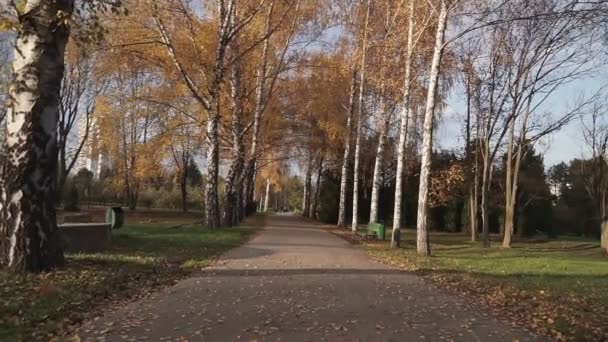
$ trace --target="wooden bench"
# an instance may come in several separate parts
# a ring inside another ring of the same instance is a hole
[[[367,225],[363,228],[360,227],[355,233],[355,239],[373,240],[384,239],[385,232],[384,225],[379,223],[376,223]]]

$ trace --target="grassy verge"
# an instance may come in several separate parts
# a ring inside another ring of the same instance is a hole
[[[389,249],[388,242],[364,243],[365,250],[376,260],[416,272],[430,279],[441,287],[469,295],[483,303],[499,309],[514,321],[557,338],[577,340],[608,340],[608,325],[605,320],[608,313],[608,260],[599,247],[599,243],[587,241],[526,241],[522,243],[515,243],[511,249],[502,249],[497,242],[491,249],[482,248],[480,244],[468,242],[467,237],[461,234],[437,233],[431,234],[433,256],[429,258],[418,257],[415,250],[415,236],[413,231],[408,231],[404,236],[405,246],[396,250]]]
[[[132,224],[114,232],[111,250],[102,253],[67,255],[68,266],[58,271],[33,275],[13,275],[0,271],[0,341],[45,340],[68,332],[102,309],[117,305],[126,299],[144,295],[162,286],[169,285],[193,271],[204,267],[220,254],[241,244],[253,230],[245,227],[222,229],[210,231],[195,226],[164,223],[160,224]],[[256,226],[261,225],[260,218],[254,218]]]

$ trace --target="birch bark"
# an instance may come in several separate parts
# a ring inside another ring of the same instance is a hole
[[[268,210],[270,198],[270,180],[267,179],[266,184],[265,198],[264,205],[264,212],[267,212]]]
[[[371,6],[371,0],[368,0],[367,4],[366,17],[364,27],[361,56],[359,87],[358,111],[355,147],[354,173],[352,219],[351,230],[356,231],[358,227],[358,199],[359,177],[361,146],[361,134],[364,117],[363,113],[364,109],[364,92],[365,72],[365,68],[367,48],[367,40],[370,10]]]
[[[243,181],[244,193],[242,206],[245,207],[249,203],[253,201],[253,197],[255,180],[255,167],[257,160],[257,156],[259,148],[259,140],[261,129],[261,120],[264,109],[264,105],[266,92],[266,80],[268,72],[268,65],[271,23],[270,22],[274,9],[274,1],[272,1],[269,8],[265,23],[264,34],[266,38],[263,43],[262,48],[261,58],[257,69],[256,82],[255,105],[254,112],[253,130],[251,146],[249,157],[245,163],[244,170],[244,177]]]
[[[421,161],[421,168],[418,202],[417,229],[417,250],[419,254],[427,256],[431,254],[429,239],[428,221],[429,189],[432,149],[433,124],[438,84],[440,73],[440,66],[444,43],[444,39],[448,16],[448,9],[446,1],[442,0],[439,13],[435,44],[431,68],[424,119],[423,134],[423,141]]]
[[[6,157],[1,163],[3,177],[0,184],[0,267],[16,272],[48,270],[63,265],[65,261],[61,248],[54,201],[57,166],[57,130],[60,86],[64,70],[64,53],[69,34],[69,27],[66,18],[73,12],[74,3],[70,0],[28,0],[25,4],[23,14],[19,16],[13,63],[13,77],[9,91],[9,100],[6,118]]]
[[[396,248],[400,246],[402,205],[403,181],[405,165],[405,153],[408,135],[408,127],[410,115],[412,111],[410,107],[411,75],[412,58],[414,45],[414,28],[415,24],[414,17],[414,0],[409,0],[409,11],[407,45],[405,64],[404,97],[404,101],[403,108],[400,114],[400,120],[399,139],[397,163],[394,210],[393,217],[393,230],[391,236],[391,247]]]
[[[243,104],[241,90],[241,68],[240,64],[237,60],[231,67],[231,75],[230,80],[232,105],[231,103],[232,119],[232,161],[225,182],[225,191],[222,209],[222,222],[224,226],[231,226],[238,223],[239,217],[241,182],[238,181],[242,174],[244,149],[243,143],[242,124]]]
[[[351,81],[349,105],[347,116],[346,131],[347,129],[346,136],[345,145],[342,163],[341,174],[338,221],[337,226],[342,228],[346,226],[346,193],[348,182],[348,168],[350,156],[352,129],[352,123],[355,107],[355,96],[357,84],[357,72],[353,70]]]
[[[313,204],[311,210],[311,216],[314,220],[318,219],[317,211],[319,204],[320,198],[320,194],[321,178],[323,170],[324,156],[321,156],[319,160],[315,187],[315,192]]]

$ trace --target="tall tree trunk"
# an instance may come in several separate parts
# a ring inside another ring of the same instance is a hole
[[[602,196],[602,206],[601,227],[601,246],[608,254],[608,197],[608,189],[604,188],[601,194]]]
[[[188,191],[187,187],[188,175],[188,171],[189,157],[182,157],[182,161],[183,169],[181,173],[180,186],[182,206],[182,210],[185,214],[188,210],[187,201]],[[187,154],[187,153],[182,152],[182,155]]]
[[[267,179],[266,182],[265,200],[264,205],[264,212],[267,212],[268,210],[270,199],[270,180]]]
[[[354,173],[352,219],[351,229],[355,232],[358,228],[358,210],[359,180],[361,145],[362,126],[364,119],[364,86],[366,74],[365,70],[367,50],[367,39],[369,19],[370,14],[371,0],[367,0],[367,4],[366,17],[364,27],[361,56],[359,87],[358,111],[355,147]]]
[[[309,159],[306,172],[304,183],[304,187],[303,210],[303,217],[310,217],[311,201],[311,195],[312,189],[311,190],[312,181],[311,183],[312,174],[312,170],[313,166],[312,159]]]
[[[478,229],[479,225],[478,221],[479,215],[479,168],[479,156],[480,152],[479,139],[479,114],[476,117],[477,122],[476,129],[476,134],[474,156],[474,163],[473,176],[472,189],[470,189],[469,207],[470,213],[470,225],[471,241],[473,242],[477,241],[478,235]]]
[[[467,165],[467,176],[468,196],[466,205],[467,211],[469,233],[472,242],[477,241],[478,227],[478,197],[479,175],[479,162],[478,158],[479,152],[478,146],[479,128],[479,123],[477,119],[474,149],[471,143],[472,131],[472,110],[473,84],[473,78],[470,73],[467,73],[465,81],[466,83],[466,133],[465,150]],[[479,115],[475,117],[479,119]]]
[[[489,226],[489,188],[491,183],[492,171],[492,167],[490,157],[490,142],[487,140],[485,140],[483,150],[484,148],[483,157],[483,169],[481,189],[481,205],[482,227],[482,236],[483,246],[487,248],[490,247]]]
[[[258,211],[261,212],[263,211],[264,195],[264,194],[263,192],[260,196],[260,200],[258,204]]]
[[[320,197],[321,178],[323,169],[324,158],[323,154],[319,160],[316,180],[314,200],[311,210],[311,216],[314,220],[318,219],[317,210],[319,205]]]
[[[379,195],[381,184],[381,173],[383,170],[384,152],[386,144],[386,140],[391,117],[390,111],[386,110],[384,99],[381,97],[381,115],[382,119],[381,128],[378,139],[378,144],[374,166],[374,170],[372,182],[372,187],[369,224],[376,223],[378,220],[378,211]],[[384,83],[381,87],[384,88]]]
[[[469,230],[471,241],[474,242],[477,240],[477,203],[476,190],[472,183],[469,187],[467,203],[467,212],[469,219]]]
[[[304,181],[303,185],[303,189],[302,208],[302,214],[305,218],[306,216],[307,209],[308,193],[308,189],[306,179],[306,175]]]
[[[417,233],[417,250],[419,254],[427,256],[431,254],[429,239],[428,222],[428,205],[432,150],[433,121],[435,112],[437,92],[444,41],[444,37],[447,24],[448,12],[448,8],[445,0],[442,0],[438,21],[437,31],[432,63],[430,71],[430,75],[424,121],[420,179],[418,202]]]
[[[519,179],[519,175],[521,167],[521,161],[525,152],[523,147],[526,143],[526,138],[527,122],[530,112],[530,102],[528,102],[528,109],[522,118],[521,123],[520,133],[514,164],[513,163],[514,132],[515,122],[513,118],[510,124],[509,140],[508,145],[507,168],[506,177],[505,200],[505,217],[504,232],[502,248],[510,248],[514,231],[515,216],[515,212],[517,204],[517,196]]]
[[[207,228],[214,229],[220,227],[220,220],[218,190],[219,164],[219,133],[218,133],[221,114],[221,85],[223,81],[225,69],[225,56],[230,40],[229,36],[232,29],[233,23],[234,9],[228,9],[219,22],[219,43],[216,49],[213,74],[214,78],[210,88],[210,96],[209,117],[207,121],[206,134],[207,171],[206,169],[207,179],[205,190],[205,224]]]
[[[222,223],[226,226],[233,226],[238,219],[237,214],[241,205],[238,201],[240,197],[239,192],[239,186],[242,173],[244,150],[242,129],[243,103],[243,99],[241,91],[241,66],[239,61],[235,61],[231,66],[230,82],[231,94],[232,127],[231,131],[232,135],[232,158],[230,167],[225,182],[225,191],[222,209]],[[238,47],[235,39],[231,47],[233,51],[238,51]]]
[[[206,130],[206,134],[207,172],[206,170],[207,180],[205,188],[205,208],[206,212],[205,219],[205,226],[210,229],[214,229],[219,227],[219,208],[217,186],[218,188],[219,162],[219,144],[218,129],[220,116],[219,113],[220,108],[219,99],[216,98],[214,108],[208,121]]]
[[[512,193],[517,184],[513,184],[513,152],[515,137],[515,120],[511,120],[509,127],[509,138],[507,150],[506,170],[505,179],[505,210],[504,227],[502,247],[505,248],[510,248],[514,225],[514,214],[515,194]]]
[[[2,162],[2,178],[0,186],[0,268],[5,268],[15,272],[48,270],[65,264],[64,257],[61,249],[54,202],[57,166],[57,127],[60,86],[64,69],[64,53],[69,34],[69,28],[60,13],[73,13],[73,0],[31,0],[26,2],[23,13],[19,18],[13,65],[13,78],[9,92],[10,96],[6,118],[6,157]]]
[[[478,163],[477,154],[475,157],[475,164],[474,168],[473,181],[470,186],[469,191],[469,220],[471,240],[473,242],[477,241],[478,229],[478,198],[479,180]]]
[[[264,104],[266,100],[266,81],[268,70],[269,47],[271,31],[271,18],[274,8],[275,1],[272,1],[269,8],[266,18],[264,32],[264,38],[260,60],[257,70],[256,81],[255,105],[253,119],[253,131],[250,152],[244,167],[244,183],[243,187],[244,197],[243,205],[245,206],[249,203],[253,201],[253,191],[255,184],[255,170],[259,149],[259,140],[261,129],[261,121],[264,109]]]
[[[339,203],[338,221],[337,226],[342,228],[346,226],[346,195],[348,179],[348,168],[350,156],[352,129],[352,124],[355,107],[355,96],[357,84],[357,73],[355,69],[352,74],[351,81],[349,105],[347,116],[345,145],[342,163]]]
[[[399,143],[398,148],[397,167],[396,178],[394,212],[393,215],[393,230],[391,236],[391,247],[396,248],[400,247],[401,233],[402,193],[403,193],[403,181],[405,166],[405,154],[408,131],[408,125],[411,123],[410,116],[413,112],[410,107],[411,75],[412,58],[414,46],[414,0],[410,0],[409,3],[407,46],[405,62],[404,99],[404,106],[400,115]]]

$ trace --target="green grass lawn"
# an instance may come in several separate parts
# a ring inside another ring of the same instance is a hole
[[[403,248],[396,250],[389,249],[387,243],[370,243],[365,246],[368,253],[375,259],[429,276],[438,283],[478,296],[491,305],[505,306],[512,313],[522,314],[521,319],[527,319],[524,313],[529,312],[529,321],[555,335],[584,339],[608,339],[608,326],[603,319],[608,313],[608,258],[599,247],[599,242],[558,240],[538,241],[531,240],[515,243],[511,249],[504,249],[495,241],[492,248],[486,249],[478,243],[469,242],[467,237],[461,234],[431,233],[431,258],[418,257],[415,251],[415,236],[413,231],[406,231]]]
[[[220,229],[211,231],[194,226],[164,223],[160,224],[132,224],[114,232],[111,250],[101,253],[67,255],[67,266],[63,269],[53,272],[31,275],[13,275],[0,271],[0,341],[43,340],[70,330],[101,309],[121,302],[127,298],[143,295],[161,286],[168,285],[196,270],[208,265],[218,255],[241,244],[253,230],[245,227]],[[257,226],[261,218],[254,218]]]

